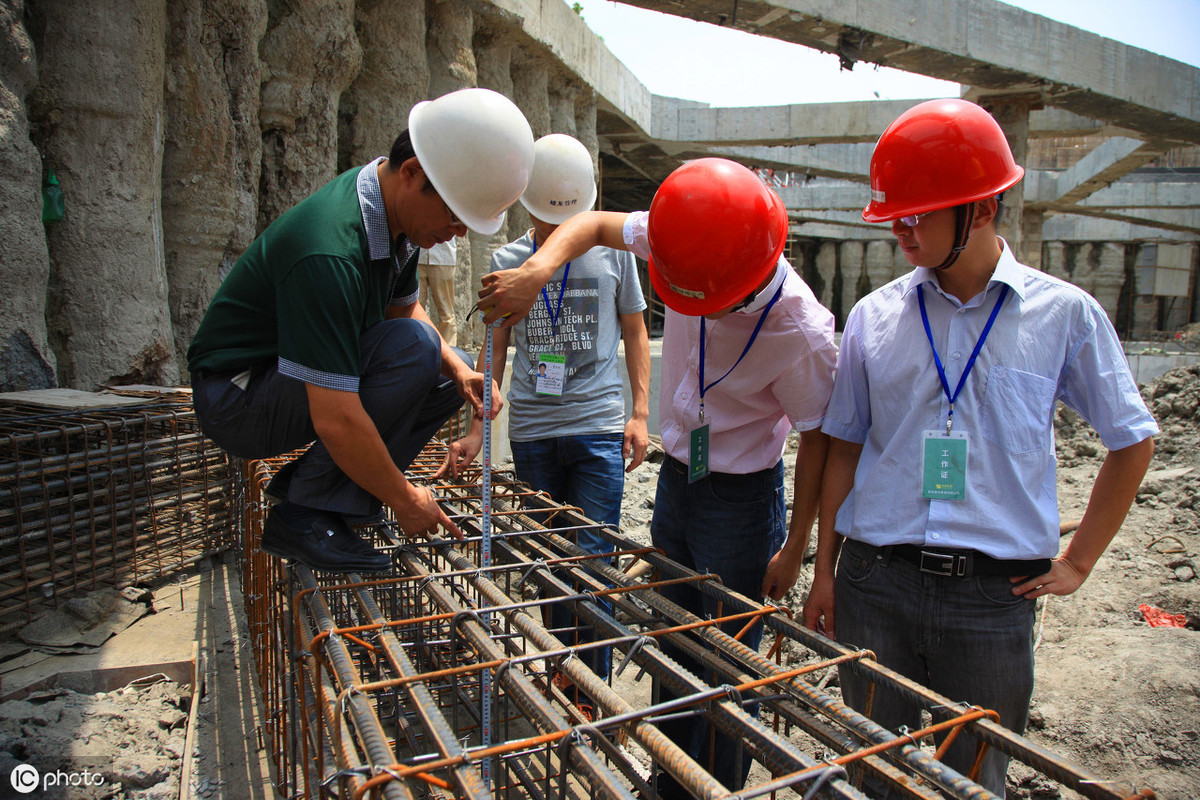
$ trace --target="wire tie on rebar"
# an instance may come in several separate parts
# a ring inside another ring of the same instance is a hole
[[[540,558],[530,563],[518,580],[516,581],[515,588],[520,589],[529,576],[538,568],[546,568],[547,566],[544,560]]]
[[[827,764],[825,768],[815,773],[811,777],[813,783],[805,793],[802,800],[812,800],[820,790],[827,782],[835,777],[847,778],[847,772],[841,765],[833,764]],[[806,775],[806,780],[810,779]]]
[[[343,778],[356,777],[365,777],[374,774],[379,769],[369,765],[363,765],[358,767],[341,769],[333,773],[321,781],[321,789],[327,792],[330,785],[334,782]]]
[[[657,640],[653,637],[642,635],[632,642],[628,651],[615,671],[615,675],[619,677],[623,672],[631,661],[642,648],[648,643],[657,645]],[[645,667],[642,667],[634,680],[639,681],[645,674]]]

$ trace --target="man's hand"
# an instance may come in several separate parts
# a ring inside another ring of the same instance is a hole
[[[456,387],[459,393],[471,406],[475,415],[481,418],[483,413],[483,387],[484,375],[480,372],[465,370],[460,375],[455,377]],[[500,412],[504,404],[504,398],[494,377],[492,383],[491,418],[494,419]]]
[[[464,469],[475,460],[482,447],[482,433],[473,425],[471,431],[465,436],[453,442],[450,446],[442,466],[431,476],[436,479],[449,475],[456,479]]]
[[[776,601],[780,600],[795,584],[801,568],[803,551],[798,556],[782,548],[772,557],[767,566],[761,588],[760,593]]]
[[[397,521],[407,536],[423,535],[430,538],[435,537],[440,527],[456,539],[463,539],[463,533],[449,518],[444,511],[437,503],[433,494],[428,488],[410,485],[409,501],[400,507],[392,506]]]
[[[831,639],[836,639],[835,620],[834,575],[830,574],[822,574],[819,570],[813,580],[803,610],[803,622],[806,627]]]
[[[629,463],[625,469],[626,473],[633,472],[644,460],[649,441],[646,420],[631,419],[625,425],[622,453],[624,459],[628,459]]]
[[[1047,594],[1068,595],[1074,592],[1083,584],[1087,577],[1087,573],[1082,573],[1062,557],[1052,560],[1050,570],[1045,575],[1012,577],[1010,581],[1014,584],[1013,594],[1032,600]]]
[[[478,292],[479,306],[485,313],[483,323],[489,325],[504,317],[502,327],[509,328],[525,317],[535,303],[542,288],[548,278],[553,276],[553,269],[545,279],[541,273],[529,265],[537,255],[533,255],[525,264],[518,268],[491,272],[482,277],[482,287]]]

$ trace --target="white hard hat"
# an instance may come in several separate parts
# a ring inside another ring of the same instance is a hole
[[[527,188],[519,200],[532,216],[549,224],[558,225],[577,213],[591,209],[597,195],[592,157],[584,145],[576,139],[566,134],[556,133],[539,138],[534,145],[534,168]]]
[[[533,166],[533,134],[526,118],[513,102],[497,92],[480,88],[469,88],[446,94],[432,101],[423,101],[412,107],[408,121],[409,135],[417,158],[432,184],[457,218],[472,230],[485,235],[496,233],[504,223],[506,209],[525,191]]]

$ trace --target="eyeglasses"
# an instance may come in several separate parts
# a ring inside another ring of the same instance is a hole
[[[463,224],[454,213],[446,201],[442,198],[443,204],[450,219],[451,225],[461,225]]]
[[[915,228],[918,224],[921,218],[922,218],[933,212],[927,212],[919,214],[904,216],[899,218],[899,221],[908,227]]]

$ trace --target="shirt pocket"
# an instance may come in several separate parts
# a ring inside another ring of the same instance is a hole
[[[1049,431],[1056,398],[1056,383],[1040,375],[995,365],[990,371],[984,400],[981,427],[983,438],[1013,454],[1030,453],[1050,445]]]

